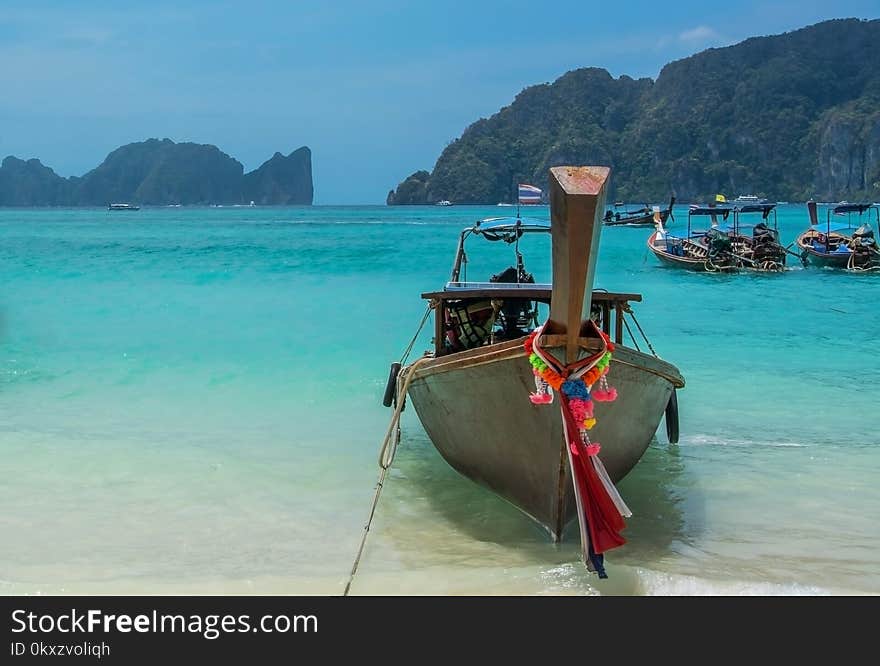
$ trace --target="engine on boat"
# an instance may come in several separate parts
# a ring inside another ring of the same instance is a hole
[[[763,222],[754,226],[753,232],[752,259],[757,266],[768,269],[784,266],[785,261],[785,250],[778,243],[776,234]]]
[[[850,245],[852,252],[850,264],[853,269],[863,270],[871,268],[880,267],[880,249],[874,236],[873,230],[868,225],[863,225],[854,232],[852,238]]]

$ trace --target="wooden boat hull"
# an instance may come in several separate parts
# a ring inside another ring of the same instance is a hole
[[[704,256],[675,255],[665,250],[665,242],[662,238],[662,236],[658,236],[659,232],[655,232],[650,235],[647,243],[648,249],[664,264],[684,269],[702,272],[723,272],[735,270],[735,266],[717,266],[708,261],[708,250],[703,247],[700,248]],[[692,246],[697,244],[691,242]]]
[[[847,268],[850,255],[849,253],[840,255],[818,252],[811,248],[798,245],[805,252],[808,260],[812,264],[819,267],[839,268],[843,269]]]
[[[520,339],[425,361],[415,370],[407,393],[431,441],[447,462],[464,476],[500,495],[544,527],[558,541],[566,524],[575,516],[576,510],[558,401],[550,405],[532,405],[528,396],[535,389],[533,375]],[[618,400],[596,405],[598,423],[591,432],[592,439],[602,444],[600,456],[615,483],[624,477],[642,457],[656,431],[674,388],[684,386],[684,381],[674,365],[617,344],[609,376],[610,383],[618,389]]]
[[[822,252],[815,249],[810,241],[819,233],[812,231],[807,231],[799,236],[796,241],[796,245],[807,258],[809,262],[815,266],[846,269],[848,264],[851,253]],[[832,232],[829,237],[839,243],[849,243],[850,237]]]
[[[656,225],[653,215],[653,213],[647,213],[638,217],[626,218],[622,216],[618,219],[614,218],[606,218],[603,222],[604,226],[622,226],[645,227],[652,227]],[[669,210],[665,210],[661,212],[661,220],[665,226],[669,217]]]

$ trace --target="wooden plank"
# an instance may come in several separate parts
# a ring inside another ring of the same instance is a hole
[[[460,289],[450,291],[442,291],[426,292],[421,294],[422,299],[455,300],[466,298],[473,298],[514,297],[534,299],[550,298],[552,291],[548,288],[502,288],[490,288]],[[626,293],[617,293],[601,291],[593,291],[591,298],[592,302],[604,302],[625,301],[642,302],[642,294]]]
[[[438,356],[442,355],[444,351],[445,327],[445,308],[444,304],[441,300],[434,309],[435,325],[434,339],[435,347],[435,355]]]
[[[615,314],[615,344],[622,344],[623,340],[623,313],[622,309],[618,303],[615,307],[616,316]]]
[[[577,359],[578,349],[577,338],[582,322],[589,318],[590,297],[594,276],[606,196],[606,187],[611,168],[594,166],[564,166],[550,168],[550,199],[552,250],[552,276],[553,292],[547,329],[547,333],[563,333],[569,336],[566,346],[566,363]]]

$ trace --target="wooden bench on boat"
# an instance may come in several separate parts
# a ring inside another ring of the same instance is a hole
[[[691,256],[704,259],[708,257],[708,248],[704,246],[687,239],[683,239],[682,242],[683,247],[686,247]]]
[[[440,356],[450,353],[444,343],[447,338],[447,324],[446,309],[452,303],[465,303],[483,300],[524,299],[550,305],[553,285],[536,283],[449,282],[443,291],[428,292],[421,294],[422,298],[431,301],[435,304],[435,333],[434,337],[435,355]],[[628,309],[628,302],[642,302],[641,294],[592,291],[592,305],[601,308],[601,326],[608,335],[612,335],[616,344],[623,344],[624,314]]]

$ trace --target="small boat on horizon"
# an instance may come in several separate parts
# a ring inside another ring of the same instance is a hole
[[[140,210],[140,207],[136,205],[128,203],[110,203],[108,206],[108,210],[116,210],[135,211]]]
[[[767,199],[750,194],[748,195],[739,195],[734,199],[729,201],[729,203],[738,204],[760,204],[767,203]]]
[[[441,201],[437,201],[435,205],[440,206],[451,206],[453,205],[451,201],[447,200],[439,200]]]
[[[641,301],[639,293],[612,293],[592,288],[598,256],[606,183],[611,170],[606,167],[554,167],[550,169],[551,220],[507,216],[482,220],[461,230],[450,279],[440,291],[423,292],[434,318],[434,348],[409,365],[393,364],[384,402],[387,407],[409,398],[432,443],[447,462],[461,474],[508,501],[546,530],[554,542],[561,541],[565,526],[577,515],[585,564],[602,577],[601,552],[622,543],[617,537],[596,541],[596,511],[603,506],[618,521],[629,513],[613,486],[631,471],[646,451],[665,413],[669,441],[678,441],[678,409],[676,390],[686,384],[677,367],[653,354],[644,353],[624,343],[625,318],[633,316],[630,303]],[[469,282],[466,242],[477,239],[514,249],[511,266]],[[552,283],[537,283],[526,269],[519,241],[550,234]],[[549,407],[555,389],[561,407]]]

